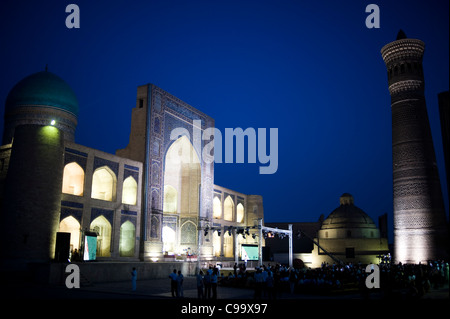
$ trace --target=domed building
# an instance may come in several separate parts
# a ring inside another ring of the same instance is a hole
[[[315,240],[319,247],[315,244],[312,253],[312,267],[320,267],[323,262],[332,264],[338,261],[356,263],[360,262],[364,264],[377,263],[380,261],[378,256],[389,253],[387,238],[382,238],[379,230],[372,219],[361,209],[354,204],[354,199],[351,194],[345,193],[340,198],[340,206],[331,212],[328,217],[324,220]]]
[[[131,111],[131,130],[129,144],[112,154],[77,144],[75,138],[79,105],[74,91],[64,80],[47,70],[28,75],[12,87],[5,102],[3,142],[0,146],[0,240],[2,247],[0,258],[0,271],[26,271],[30,265],[47,264],[52,260],[66,262],[70,251],[76,252],[76,261],[85,260],[132,262],[145,261],[174,261],[182,256],[198,255],[203,261],[237,262],[243,245],[257,245],[256,238],[243,236],[243,232],[263,217],[262,196],[248,195],[214,184],[214,162],[203,161],[202,149],[207,141],[194,142],[197,133],[214,126],[214,119],[152,84],[138,86],[136,105]],[[100,280],[112,280],[106,275],[112,271],[100,271],[98,266],[92,276]],[[183,128],[183,134],[173,141],[171,133],[175,128]],[[83,274],[89,278],[89,269],[83,269]],[[63,275],[52,275],[51,278],[63,278]],[[182,155],[183,161],[172,160]]]

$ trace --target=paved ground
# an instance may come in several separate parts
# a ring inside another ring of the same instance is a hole
[[[122,316],[125,309],[127,314],[134,315],[140,314],[150,317],[156,313],[160,314],[164,319],[190,317],[208,317],[257,318],[264,317],[277,318],[283,315],[296,313],[303,314],[311,310],[323,317],[334,316],[337,309],[346,309],[350,314],[358,309],[359,313],[379,317],[382,313],[398,314],[404,317],[414,317],[425,309],[433,309],[433,313],[437,315],[448,311],[449,301],[449,295],[448,286],[443,288],[431,291],[420,300],[383,300],[380,294],[372,293],[369,302],[363,299],[359,293],[325,296],[282,293],[274,302],[265,298],[261,300],[254,300],[254,290],[218,286],[218,300],[197,300],[196,279],[192,277],[185,277],[184,288],[184,298],[175,298],[171,296],[169,279],[162,279],[142,280],[137,282],[137,291],[131,291],[131,281],[100,283],[95,283],[91,286],[69,289],[64,286],[45,285],[33,284],[22,282],[15,283],[10,281],[0,283],[1,295],[0,304],[7,308],[12,306],[15,314],[35,314],[74,315],[78,316],[84,315],[104,317],[108,315],[113,317]]]
[[[136,292],[131,290],[131,281],[96,283],[76,289],[76,288],[69,289],[64,286],[33,284],[24,282],[15,283],[11,282],[2,284],[2,297],[9,299],[111,299],[115,300],[120,299],[173,299],[171,295],[169,279],[161,279],[138,280]],[[325,299],[336,300],[363,300],[362,296],[358,293],[353,293],[328,296],[297,294],[291,294],[286,292],[278,295],[277,299],[285,300],[300,299],[312,300],[317,299],[321,300]],[[218,292],[218,299],[237,300],[249,300],[254,299],[254,291],[251,289],[224,287],[219,286],[217,290]],[[184,299],[197,299],[196,279],[193,277],[185,277],[184,284]],[[433,289],[421,299],[445,300],[449,301],[449,293],[448,286],[438,289]],[[370,299],[382,299],[379,293],[375,292],[370,295]]]

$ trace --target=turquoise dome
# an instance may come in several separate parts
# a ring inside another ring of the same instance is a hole
[[[71,113],[76,117],[78,114],[79,109],[77,99],[71,87],[62,79],[53,73],[47,71],[43,71],[32,74],[26,77],[17,83],[8,94],[5,107],[5,114],[14,109],[23,106],[50,107]]]

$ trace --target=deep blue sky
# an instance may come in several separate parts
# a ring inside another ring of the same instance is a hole
[[[303,1],[299,0],[259,1],[114,1],[60,0],[56,1],[1,1],[0,6],[0,101],[4,102],[13,85],[27,75],[44,69],[47,63],[50,71],[60,76],[70,84],[78,97],[80,108],[76,138],[77,143],[112,153],[128,144],[131,120],[131,109],[135,106],[137,85],[153,83],[214,118],[222,133],[226,127],[279,128],[279,168],[275,175],[258,175],[258,164],[215,164],[215,183],[247,194],[259,194],[264,197],[265,221],[316,221],[322,213],[326,216],[339,205],[339,196],[346,191],[353,194],[357,205],[377,221],[378,216],[387,212],[392,224],[392,186],[391,111],[385,66],[380,54],[382,46],[394,40],[400,27],[412,38],[418,38],[427,43],[424,64],[427,103],[444,194],[446,190],[437,100],[438,93],[449,89],[449,1],[349,1]],[[365,27],[366,7],[370,2],[379,5],[381,13],[381,29],[369,29]],[[78,4],[81,12],[81,29],[67,29],[65,8],[70,3]]]

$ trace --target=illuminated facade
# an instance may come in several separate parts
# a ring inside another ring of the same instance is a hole
[[[407,38],[403,31],[400,31],[396,40],[384,46],[381,50],[382,57],[387,67],[389,91],[391,96],[393,168],[394,228],[394,257],[397,262],[417,262],[440,258],[447,258],[448,235],[443,200],[428,116],[424,94],[424,80],[422,62],[425,46],[421,40]]]
[[[240,245],[252,240],[237,233],[237,229],[256,225],[259,218],[263,218],[263,208],[262,197],[257,195],[248,195],[220,187],[214,184],[214,169],[213,154],[204,151],[206,142],[202,137],[205,129],[214,127],[214,119],[167,92],[152,84],[138,86],[136,106],[132,111],[132,119],[129,143],[126,148],[117,150],[116,155],[142,162],[144,172],[142,193],[144,214],[141,241],[143,260],[153,260],[180,254],[196,254],[206,261],[215,258],[233,261],[240,252]],[[226,231],[230,226],[234,229],[230,232]]]
[[[3,144],[0,148],[0,177],[2,269],[24,267],[30,262],[47,262],[58,254],[57,232],[70,233],[70,250],[82,248],[83,234],[88,231],[97,233],[97,259],[131,261],[163,260],[178,255],[199,255],[205,260],[217,259],[234,261],[239,254],[241,243],[255,243],[253,238],[245,238],[237,231],[256,224],[263,216],[262,196],[247,195],[214,185],[214,161],[204,161],[203,142],[196,133],[214,125],[213,119],[184,102],[153,85],[138,86],[137,106],[132,110],[132,126],[129,145],[115,154],[110,154],[75,143],[74,138],[77,122],[78,102],[70,86],[59,77],[46,70],[28,76],[14,86],[6,99]],[[172,129],[182,129],[185,133],[171,139]]]
[[[340,198],[340,205],[329,214],[326,219],[322,214],[317,222],[305,222],[293,223],[293,256],[307,267],[319,268],[323,263],[336,264],[341,262],[348,263],[376,264],[380,262],[379,256],[387,255],[389,252],[387,234],[383,234],[373,221],[364,211],[355,205],[353,196],[345,192]],[[273,235],[265,239],[266,248],[274,261],[284,263],[288,262],[288,244],[286,238]],[[265,223],[269,227],[287,228],[287,223]]]

